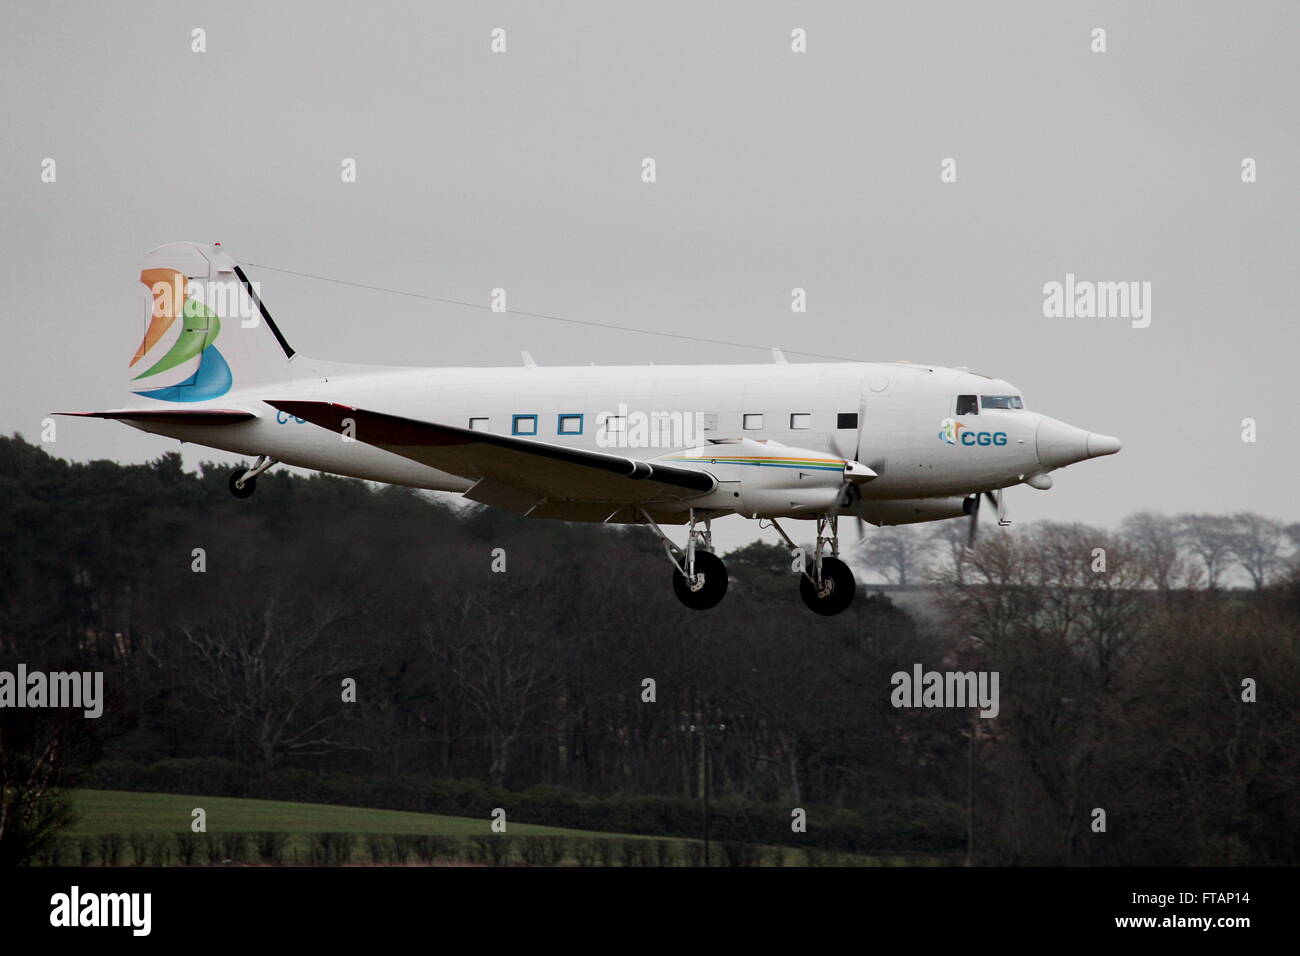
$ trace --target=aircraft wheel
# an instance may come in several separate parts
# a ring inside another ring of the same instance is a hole
[[[850,568],[842,561],[833,557],[824,557],[822,563],[822,584],[820,589],[805,575],[800,576],[800,593],[805,605],[818,614],[828,616],[839,614],[850,606],[856,591],[856,585]]]
[[[722,599],[727,591],[728,579],[724,563],[715,554],[697,549],[695,556],[696,581],[690,584],[679,571],[673,571],[673,589],[679,600],[688,607],[697,610],[704,610],[716,606]]]
[[[249,497],[254,493],[256,485],[256,477],[245,479],[241,487],[236,484],[240,476],[244,473],[244,469],[237,469],[230,474],[228,485],[230,491],[236,498],[245,499]]]

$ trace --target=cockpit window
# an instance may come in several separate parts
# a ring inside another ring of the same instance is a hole
[[[973,395],[958,395],[956,405],[956,415],[974,415],[978,414],[978,410],[977,397]]]
[[[984,409],[1023,409],[1022,397],[1016,395],[1008,396],[981,396],[981,404]]]

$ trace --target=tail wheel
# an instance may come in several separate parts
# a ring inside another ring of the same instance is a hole
[[[728,578],[724,563],[715,554],[697,549],[695,556],[695,580],[690,582],[678,571],[673,571],[673,589],[679,600],[688,607],[697,610],[704,610],[716,606],[725,595],[728,585]]]
[[[828,616],[839,614],[849,607],[857,590],[852,571],[843,561],[833,557],[825,557],[822,561],[822,582],[819,587],[806,575],[800,576],[800,593],[805,605],[818,614]]]
[[[237,469],[231,473],[228,484],[231,494],[237,498],[246,499],[254,493],[256,485],[256,476],[244,479],[240,482],[241,477],[244,473],[244,469]]]

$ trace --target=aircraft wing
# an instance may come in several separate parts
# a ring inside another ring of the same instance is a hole
[[[609,512],[622,505],[678,501],[703,495],[716,488],[716,479],[705,471],[550,443],[416,420],[330,402],[283,400],[266,402],[273,407],[322,427],[343,433],[346,420],[352,420],[354,439],[476,482],[465,497],[524,513],[569,512],[562,504],[611,506]]]

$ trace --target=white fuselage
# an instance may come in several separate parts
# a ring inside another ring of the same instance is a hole
[[[1089,456],[1089,433],[1022,408],[958,408],[959,396],[1020,396],[1010,383],[957,369],[917,365],[856,363],[668,366],[605,366],[395,369],[342,366],[296,358],[290,382],[242,387],[212,404],[255,412],[256,420],[220,427],[172,424],[137,424],[145,430],[246,455],[265,455],[290,465],[376,481],[454,492],[465,492],[473,482],[296,419],[265,404],[265,399],[328,401],[415,419],[648,459],[719,439],[754,439],[860,460],[879,475],[861,486],[861,515],[892,524],[888,502],[946,498],[1005,487]]]

